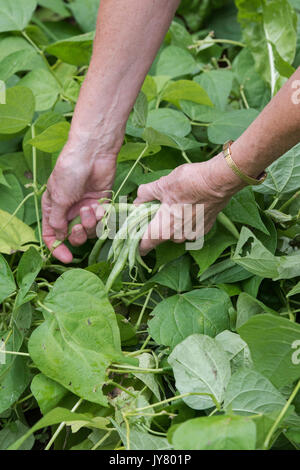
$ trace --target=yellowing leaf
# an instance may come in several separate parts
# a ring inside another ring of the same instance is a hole
[[[14,216],[5,211],[0,210],[0,253],[10,254],[15,251],[25,251],[29,248],[29,244],[33,242],[37,242],[34,232],[31,227],[30,227]]]

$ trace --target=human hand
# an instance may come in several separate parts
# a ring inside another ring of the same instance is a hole
[[[47,184],[47,188],[42,199],[43,221],[43,236],[45,243],[50,251],[56,240],[66,240],[68,232],[68,223],[80,214],[81,223],[74,226],[68,239],[73,246],[78,246],[86,242],[87,238],[92,238],[96,236],[96,226],[103,213],[97,201],[102,198],[109,198],[114,179],[116,166],[116,156],[111,154],[88,158],[88,153],[83,154],[72,146],[67,144],[60,156]],[[70,263],[73,257],[66,245],[62,244],[53,251],[53,255],[63,263]]]
[[[161,243],[169,239],[177,243],[181,243],[187,240],[195,240],[209,232],[213,225],[219,212],[226,206],[233,194],[242,189],[243,185],[240,180],[230,169],[224,161],[223,155],[219,154],[211,160],[201,163],[185,164],[177,168],[168,175],[154,182],[140,186],[135,204],[139,204],[155,200],[159,200],[163,204],[150,224],[140,244],[140,252],[143,256]],[[191,205],[190,227],[194,227],[192,231],[186,231],[183,222],[187,222],[186,217],[183,219],[184,207],[187,203]],[[204,219],[200,225],[200,234],[195,225],[199,224],[199,215]],[[204,213],[197,209],[203,204]]]

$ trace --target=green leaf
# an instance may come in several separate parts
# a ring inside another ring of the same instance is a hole
[[[133,375],[143,382],[153,393],[158,400],[160,400],[160,395],[159,386],[155,376],[155,374],[147,373],[148,374],[140,373],[134,373]],[[138,356],[137,357],[139,361],[139,367],[143,369],[152,369],[156,367],[155,361],[152,355],[147,353],[143,353]]]
[[[16,290],[16,286],[12,272],[7,262],[4,257],[0,254],[0,304]]]
[[[11,445],[25,433],[28,431],[28,427],[24,425],[21,421],[17,420],[9,423],[0,431],[0,450],[7,450],[10,445]],[[35,440],[33,436],[26,441],[20,448],[20,450],[31,450],[34,444]]]
[[[145,148],[145,144],[138,142],[129,142],[122,146],[120,151],[118,155],[118,162],[122,162],[126,161],[135,160],[139,157]],[[144,153],[143,157],[145,157],[157,154],[161,149],[162,148],[158,145],[150,145]]]
[[[46,321],[34,331],[29,340],[29,351],[33,360],[40,370],[48,377],[56,381],[72,392],[92,402],[106,405],[107,401],[102,392],[102,388],[107,379],[107,374],[106,370],[112,362],[124,361],[121,351],[119,331],[114,311],[108,300],[102,281],[95,274],[79,269],[74,269],[68,271],[58,279],[44,303],[47,309],[54,313],[49,315]]]
[[[179,80],[169,84],[164,91],[162,95],[161,99],[169,102],[180,108],[180,100],[185,100],[204,105],[209,106],[214,105],[203,87],[196,83],[190,80]]]
[[[21,304],[43,266],[43,260],[39,252],[33,247],[31,247],[23,254],[18,266],[16,277],[19,289],[16,301],[16,306],[19,306]]]
[[[215,228],[205,237],[205,241],[202,249],[190,251],[191,255],[199,266],[199,276],[205,272],[218,258],[228,247],[234,245],[237,241],[235,237],[219,223],[217,223]]]
[[[294,288],[293,288],[288,292],[287,297],[292,297],[290,296],[296,295],[300,293],[300,280],[295,287],[294,285]]]
[[[204,281],[209,280],[210,283],[215,284],[233,283],[247,279],[252,277],[251,272],[238,265],[231,259],[224,259],[226,260],[217,263],[209,267],[200,277],[200,282]]]
[[[271,381],[275,387],[281,387],[285,385],[291,384],[300,377],[300,366],[294,358],[295,354],[294,343],[299,340],[300,334],[300,325],[292,322],[286,319],[269,314],[261,314],[253,317],[238,329],[239,333],[249,346],[255,368]]]
[[[148,112],[148,104],[147,97],[141,90],[137,98],[134,106],[134,110],[132,118],[132,122],[134,126],[141,127],[146,127]]]
[[[22,87],[14,87],[6,90],[6,104],[0,104],[0,133],[5,134],[14,134],[19,132],[31,123],[34,114],[35,104],[33,93],[29,89]]]
[[[41,185],[46,184],[51,173],[53,168],[52,161],[52,155],[46,152],[42,152],[41,150],[37,149],[36,153],[37,167],[37,180]],[[37,137],[51,126],[60,122],[65,122],[64,117],[57,113],[51,112],[47,112],[40,115],[37,119],[34,124],[35,130],[35,136]],[[32,158],[32,153],[33,151],[32,146],[29,142],[32,138],[32,132],[30,128],[23,139],[23,149],[25,158],[29,168],[33,173]]]
[[[229,140],[237,140],[256,118],[258,116],[258,112],[253,109],[244,109],[242,110],[236,110],[221,114],[221,116],[213,122],[212,122],[208,128],[208,134],[209,140],[213,143],[218,144],[222,144]]]
[[[166,438],[161,437],[148,433],[140,426],[136,425],[131,427],[130,432],[130,450],[168,450],[172,449]],[[126,449],[127,445],[127,437],[126,428],[122,426],[115,426],[123,443]]]
[[[200,85],[207,93],[210,99],[216,108],[221,111],[225,111],[227,106],[228,98],[232,88],[233,80],[233,73],[230,71],[225,71],[220,69],[203,73],[198,76],[194,78],[194,81]],[[206,103],[199,103],[202,104],[208,104]]]
[[[32,70],[36,68],[41,68],[46,67],[40,55],[36,54],[38,53],[32,49],[25,49],[16,51],[7,56],[0,64],[0,79],[4,81],[8,79],[14,74],[21,71],[28,71]]]
[[[68,392],[68,390],[56,382],[52,380],[44,375],[40,373],[40,374],[35,375],[31,383],[31,391],[38,403],[41,412],[45,415],[54,408],[55,408]]]
[[[234,261],[242,266],[249,271],[258,276],[270,278],[276,278],[278,274],[278,270],[279,258],[275,256],[270,252],[263,245],[247,227],[243,227],[240,236],[233,259]]]
[[[300,144],[298,144],[271,165],[268,169],[268,176],[264,183],[260,186],[255,188],[255,191],[260,193],[273,195],[277,197],[282,197],[289,193],[295,192],[299,189],[300,169]]]
[[[153,77],[149,75],[147,75],[144,82],[141,91],[146,95],[147,99],[149,102],[153,100],[157,95],[157,88],[156,83]]]
[[[3,376],[1,368],[5,367],[0,365],[0,413],[2,413],[15,403],[19,398],[22,394],[28,385],[31,379],[29,369],[27,365],[27,359],[21,356],[17,356],[13,361],[10,366],[8,371]]]
[[[189,121],[186,116],[182,113],[178,111],[172,109],[164,108],[149,111],[147,122],[147,126],[152,128],[159,132],[166,134],[171,134],[178,137],[184,137],[191,132],[191,126]]]
[[[161,269],[158,273],[153,276],[149,281],[163,285],[172,289],[178,292],[183,292],[192,289],[192,285],[190,275],[191,262],[189,257],[185,256],[183,257],[172,261]]]
[[[230,299],[226,293],[218,289],[212,288],[203,288],[186,293],[173,296],[165,299],[159,303],[152,313],[154,317],[149,323],[149,332],[156,342],[173,348],[184,339],[195,333],[199,333],[214,337],[222,331],[229,328],[229,316],[228,312],[231,306]]]
[[[22,202],[24,198],[23,192],[20,183],[14,174],[8,173],[6,176],[6,180],[9,185],[9,187],[4,186],[0,186],[0,209],[7,211],[11,214],[15,212],[15,211],[19,206]],[[19,219],[23,221],[24,213],[24,206],[21,206],[16,214]]]
[[[196,121],[209,123],[217,120],[225,113],[216,108],[198,104],[193,102],[184,100],[180,100],[180,105],[181,109],[192,121]]]
[[[219,404],[223,401],[225,391],[231,375],[229,359],[224,355],[224,351],[214,339],[204,335],[195,334],[190,336],[176,346],[169,357],[168,361],[173,369],[177,388],[181,394],[190,393],[205,393],[202,395],[192,395],[183,399],[187,405],[194,409],[201,410],[213,407],[215,404],[211,397],[205,394],[209,394],[215,398]]]
[[[256,442],[256,426],[249,418],[237,416],[224,416],[201,417],[189,420],[178,426],[174,432],[172,440],[175,449],[180,450],[254,450]]]
[[[74,413],[64,408],[59,407],[52,410],[48,413],[42,418],[24,435],[13,444],[9,448],[8,450],[18,450],[23,443],[34,433],[39,430],[44,428],[50,426],[64,422],[68,425],[72,425],[73,423],[77,423],[84,422],[87,426],[101,429],[105,429],[109,423],[108,419],[101,417],[97,417],[93,418],[88,414],[78,413]]]
[[[223,211],[230,219],[231,221],[249,225],[260,230],[268,235],[270,234],[262,221],[252,188],[247,186],[232,197],[229,203]]]
[[[68,138],[70,127],[70,123],[62,121],[64,122],[59,122],[49,127],[44,131],[38,135],[33,139],[29,140],[28,143],[42,151],[49,153],[60,152],[66,143]]]
[[[16,36],[11,36],[5,35],[4,37],[0,39],[0,57],[1,67],[2,65],[2,61],[7,57],[15,52],[20,51],[24,51],[24,50],[33,52],[37,53],[36,52],[32,46],[22,37]]]
[[[279,56],[285,61],[290,64],[293,62],[296,49],[296,42],[297,16],[290,4],[288,0],[273,0],[266,2],[262,2],[259,0],[237,0],[236,3],[239,9],[239,19],[243,27],[244,40],[247,44],[253,55],[255,60],[255,65],[257,70],[265,80],[271,84],[272,94],[275,92],[276,80],[278,75],[276,70],[272,44],[275,46]]]
[[[36,111],[44,111],[50,109],[55,103],[57,99],[58,95],[60,91],[60,87],[56,80],[50,72],[44,69],[35,69],[27,74],[27,75],[18,82],[18,86],[26,87],[30,89],[35,97],[36,105]]]
[[[37,3],[35,0],[0,0],[0,32],[13,31],[22,31],[26,27],[30,20],[35,9],[36,9]]]
[[[243,89],[248,103],[251,108],[262,109],[271,100],[271,93],[270,88],[267,84],[255,69],[255,62],[249,48],[244,48],[236,57],[233,62],[233,70],[235,78]]]
[[[172,78],[183,76],[191,74],[195,74],[199,71],[199,67],[192,55],[188,51],[176,46],[168,46],[163,50],[158,59],[156,70],[156,75],[163,75],[168,76]]]
[[[243,291],[239,296],[237,302],[237,318],[236,327],[239,328],[249,320],[252,316],[262,313],[267,313],[276,314],[276,312],[262,303],[262,302]]]
[[[96,29],[96,25],[97,16],[100,0],[85,0],[83,3],[82,0],[73,0],[73,2],[68,5],[74,16],[76,21],[84,32],[89,32]]]
[[[248,228],[244,227],[243,226],[233,259],[235,262],[254,274],[263,277],[270,278],[275,280],[280,279],[289,279],[300,275],[300,264],[299,266],[300,255],[298,252],[288,256],[275,256],[269,251],[265,247]]]
[[[159,132],[151,127],[147,127],[143,133],[142,138],[150,145],[158,145],[165,146],[177,149],[184,151],[201,147],[204,145],[197,141],[190,138],[181,137],[174,135]],[[177,133],[179,132],[177,128]],[[186,127],[187,130],[187,124]]]
[[[62,61],[72,65],[81,66],[89,64],[92,52],[93,41],[95,33],[92,32],[80,35],[66,39],[58,41],[46,47],[46,52],[53,55]]]
[[[51,10],[56,13],[62,17],[69,17],[70,13],[67,9],[63,0],[38,0],[38,4],[46,8]]]
[[[257,371],[244,368],[232,375],[226,390],[224,402],[224,407],[227,412],[233,412],[237,414],[244,415],[259,414],[261,413],[266,414],[281,410],[284,406],[286,402],[285,398],[281,394],[268,379],[258,372]]]
[[[16,217],[11,216],[9,213],[2,210],[0,210],[0,253],[10,254],[16,251],[25,251],[29,248],[28,244],[32,243],[37,241],[35,237],[34,231],[27,225],[21,221]]]

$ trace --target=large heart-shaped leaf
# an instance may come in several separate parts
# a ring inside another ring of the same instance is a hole
[[[219,289],[209,288],[203,288],[186,293],[173,296],[166,299],[159,303],[152,313],[154,317],[149,323],[149,331],[151,335],[157,343],[173,347],[189,336],[195,333],[201,333],[213,337],[222,331],[229,328],[229,316],[228,312],[231,306],[230,300],[227,294]]]
[[[192,393],[196,394],[183,398],[187,405],[194,409],[203,410],[215,406],[216,401],[220,404],[223,400],[225,390],[229,381],[231,373],[230,368],[230,362],[223,349],[216,341],[209,337],[204,335],[195,334],[190,336],[176,346],[173,351],[168,360],[173,369],[177,388],[181,394]]]
[[[29,342],[29,352],[35,363],[46,376],[56,381],[74,393],[90,401],[101,404],[106,406],[107,401],[102,392],[102,387],[107,378],[106,368],[113,362],[124,361],[121,351],[119,330],[113,309],[109,302],[102,282],[95,274],[79,269],[74,269],[63,274],[56,282],[45,302],[46,309],[52,313],[47,315],[47,320],[32,333]]]
[[[300,325],[283,318],[269,314],[261,314],[253,317],[238,329],[239,333],[249,346],[254,364],[256,369],[269,379],[276,387],[281,387],[285,385],[291,384],[300,377],[300,368],[297,353],[297,346],[300,336]]]

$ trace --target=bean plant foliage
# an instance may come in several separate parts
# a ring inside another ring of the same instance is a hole
[[[112,240],[102,240],[101,249],[95,249],[95,239],[78,248],[70,247],[75,258],[72,265],[62,265],[46,250],[41,237],[41,196],[57,158],[66,141],[75,104],[90,61],[99,0],[0,0],[0,79],[6,88],[6,97],[1,93],[0,116],[0,405],[0,449],[62,449],[71,450],[112,449],[153,450],[176,449],[228,449],[239,450],[300,448],[300,225],[299,218],[300,144],[269,167],[267,181],[257,189],[246,188],[233,197],[207,236],[202,249],[186,251],[185,244],[163,243],[131,271],[126,264],[108,284],[114,261],[109,255]],[[183,163],[205,161],[217,154],[225,140],[238,138],[300,64],[299,1],[295,0],[217,0],[211,1],[183,0],[149,73],[127,123],[125,141],[119,155],[114,191],[134,201],[138,185],[158,179]]]

